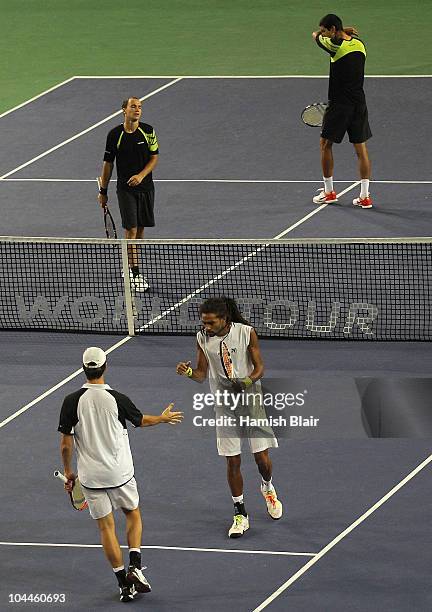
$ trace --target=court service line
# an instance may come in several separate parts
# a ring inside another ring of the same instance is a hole
[[[257,550],[233,549],[204,548],[190,547],[165,546],[150,545],[141,545],[141,549],[154,550],[205,552],[244,554],[291,556],[303,556],[314,557],[316,553],[304,552],[275,551]],[[102,548],[102,544],[81,544],[59,543],[46,543],[24,542],[12,542],[0,541],[0,546],[35,547],[77,548]],[[128,545],[121,545],[119,548],[128,549]]]
[[[48,89],[47,89],[33,97],[27,100],[0,114],[0,119],[5,116],[31,103],[53,91],[61,87],[74,80],[76,77],[71,77],[67,79]]]
[[[328,73],[324,75],[275,75],[175,75],[184,79],[324,79],[328,78]],[[152,79],[175,78],[174,75],[76,75],[72,78],[79,79]],[[404,74],[400,75],[384,74],[369,74],[364,76],[367,78],[431,78],[432,75],[426,74]]]
[[[102,120],[58,144],[19,166],[1,176],[0,175],[0,180],[3,180],[18,171],[30,165],[62,147],[70,143],[107,122],[116,116],[122,113],[121,109],[113,113]],[[145,100],[166,89],[181,80],[181,77],[171,81],[168,83],[152,91],[148,94],[140,98],[141,101]]]
[[[139,328],[139,332],[143,330],[157,322],[204,290],[206,288],[227,274],[263,249],[265,245],[251,254],[249,254],[241,260],[220,274],[186,296],[181,300],[159,315],[148,321]],[[72,380],[82,373],[84,369],[80,368],[64,379],[12,414],[4,420],[0,422],[0,429],[41,401]],[[319,212],[329,205],[324,203],[273,238],[278,239],[290,232]],[[130,340],[134,336],[127,336],[104,351],[108,354],[112,352]],[[344,190],[337,194],[339,197],[354,188],[361,181],[356,181]]]
[[[261,612],[289,587],[304,574],[343,539],[385,503],[432,461],[432,455],[430,455],[387,493],[370,508],[330,542],[321,550],[299,570],[294,574],[272,594],[256,608],[252,612]]]
[[[320,183],[322,179],[311,179],[309,180],[299,179],[212,179],[152,179],[157,183],[209,183],[258,184],[293,184],[300,183],[313,184]],[[7,178],[1,179],[5,182],[63,182],[94,183],[95,179],[51,178]],[[371,180],[371,184],[432,184],[432,180]],[[352,179],[334,180],[333,183],[350,183]]]

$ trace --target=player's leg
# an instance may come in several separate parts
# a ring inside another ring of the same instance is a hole
[[[140,551],[142,536],[142,521],[140,511],[138,507],[133,510],[129,510],[122,508],[126,518],[126,531],[128,546],[130,551],[134,549],[140,555]],[[138,561],[138,559],[134,559],[134,561]],[[133,564],[138,566],[135,562]]]
[[[98,524],[102,545],[105,555],[112,567],[117,579],[120,590],[120,601],[125,602],[133,600],[135,590],[133,585],[127,580],[126,572],[124,566],[122,552],[116,535],[114,518],[111,511],[109,514],[101,518],[96,519]]]
[[[359,197],[353,200],[353,204],[361,207],[362,208],[372,208],[372,201],[369,189],[371,173],[371,165],[368,153],[366,142],[362,143],[353,143],[354,148],[358,159],[359,169],[359,173],[361,181],[361,189]]]
[[[152,227],[155,225],[154,214],[154,190],[150,190],[149,192],[144,192],[136,194],[137,210],[137,224],[136,239],[144,239],[144,227]],[[149,285],[147,279],[148,272],[145,268],[145,262],[142,262],[144,267],[144,273],[138,273],[138,275],[135,279],[136,290],[141,292],[149,290]],[[137,261],[136,265],[138,265],[138,253],[136,253],[136,257]]]
[[[132,510],[122,508],[126,518],[126,532],[129,551],[129,565],[127,577],[129,581],[133,583],[138,592],[150,592],[151,588],[149,583],[142,572],[141,548],[142,534],[142,521],[139,506]]]
[[[313,202],[317,204],[332,203],[337,202],[337,196],[334,190],[333,181],[333,171],[334,167],[333,150],[333,141],[326,138],[320,137],[320,149],[321,163],[324,187],[321,189],[319,194],[313,198]]]
[[[136,195],[126,190],[117,189],[117,195],[122,222],[122,226],[124,229],[124,235],[126,239],[134,240],[138,237],[138,216]],[[128,259],[131,284],[136,291],[141,291],[142,289],[137,286],[136,279],[139,274],[138,254],[136,245],[128,245]]]
[[[353,200],[353,204],[362,208],[372,208],[372,200],[370,196],[369,187],[371,175],[371,165],[368,153],[366,142],[372,135],[368,120],[368,110],[366,104],[356,107],[350,124],[348,127],[348,133],[350,141],[353,145],[358,159],[359,173],[361,181],[361,189],[359,197]]]
[[[118,540],[116,535],[114,518],[111,511],[107,516],[97,519],[97,521],[100,533],[101,541],[105,554],[108,560],[113,568],[117,567],[123,564],[123,557]]]
[[[233,497],[237,497],[243,495],[243,479],[241,471],[241,455],[230,456],[226,457],[227,463],[227,478],[231,493]]]
[[[228,533],[230,538],[237,538],[242,536],[245,531],[249,528],[249,521],[247,513],[245,509],[243,493],[243,479],[241,471],[241,439],[235,425],[216,424],[216,436],[218,455],[226,457],[227,475],[227,480],[231,493],[234,506],[234,519]],[[216,419],[226,416],[226,407],[222,406],[215,406]]]
[[[266,502],[267,510],[271,517],[276,520],[282,517],[283,510],[282,503],[278,500],[276,491],[272,481],[272,463],[267,449],[254,453],[255,461],[262,479],[261,484],[261,492]]]
[[[232,525],[229,531],[229,538],[237,538],[242,536],[249,527],[249,519],[245,508],[243,492],[243,479],[241,471],[241,454],[230,456],[226,456],[227,464],[227,478],[231,493],[234,506],[234,516]]]
[[[324,115],[320,141],[320,153],[322,173],[324,186],[318,195],[313,198],[313,202],[317,204],[332,203],[337,202],[337,196],[334,190],[333,181],[334,162],[333,155],[333,143],[339,143],[342,141],[346,131],[347,117],[347,110],[345,106],[333,103],[330,103]]]

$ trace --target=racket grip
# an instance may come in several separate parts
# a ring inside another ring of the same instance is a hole
[[[56,470],[53,475],[55,476],[53,477],[59,478],[63,483],[67,483],[68,481],[68,480],[60,471]]]

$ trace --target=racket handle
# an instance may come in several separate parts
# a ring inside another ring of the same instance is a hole
[[[67,483],[68,481],[68,480],[60,471],[56,470],[53,475],[55,476],[53,477],[59,478],[63,483]]]

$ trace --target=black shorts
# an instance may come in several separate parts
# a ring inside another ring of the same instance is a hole
[[[332,102],[331,101],[324,115],[322,128],[321,137],[336,143],[341,143],[346,132],[348,131],[349,141],[354,144],[366,142],[372,135],[368,120],[368,112],[366,104],[356,105],[348,105]]]
[[[135,227],[152,227],[155,225],[154,216],[154,190],[146,192],[134,192],[117,189],[117,194],[123,228],[129,230]]]

